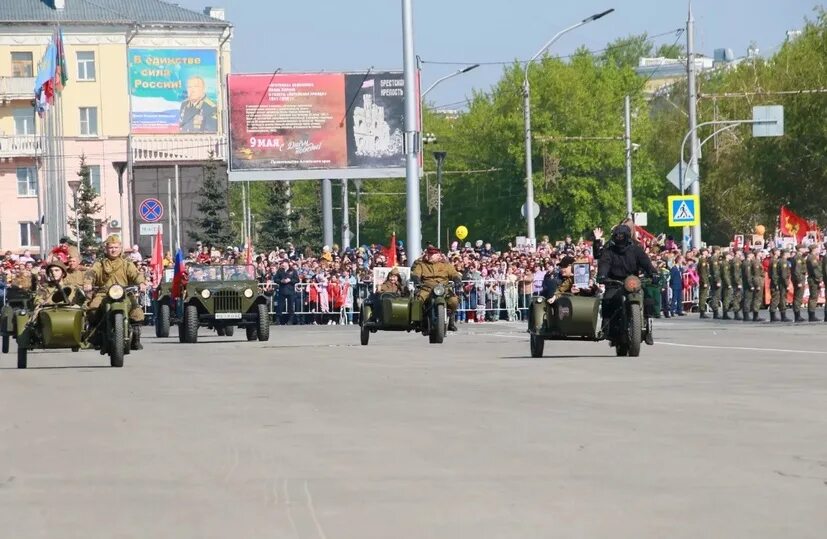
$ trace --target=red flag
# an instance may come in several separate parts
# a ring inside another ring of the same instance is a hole
[[[159,226],[153,247],[150,265],[153,277],[154,283],[160,283],[163,275],[164,269],[163,244],[163,237]]]
[[[636,231],[637,239],[639,242],[645,245],[651,245],[656,238],[655,236],[643,227],[637,224],[635,230]]]
[[[807,234],[810,229],[808,221],[788,209],[784,206],[782,206],[780,212],[780,221],[782,234],[785,236],[794,236],[799,243]]]
[[[395,232],[394,232],[390,239],[390,244],[388,248],[383,249],[385,256],[387,260],[387,267],[393,267],[397,265],[397,251],[396,246],[397,242]]]

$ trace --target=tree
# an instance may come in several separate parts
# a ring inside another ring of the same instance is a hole
[[[291,201],[290,187],[283,181],[272,181],[265,184],[265,201],[264,208],[259,216],[256,246],[266,250],[270,250],[278,248],[284,248],[287,242],[292,242],[294,235],[298,231],[297,226],[300,214],[294,211],[288,212],[288,206]]]
[[[228,183],[219,178],[216,162],[211,151],[208,161],[203,168],[203,182],[199,191],[200,200],[197,205],[198,215],[194,220],[195,230],[188,232],[191,239],[215,246],[226,246],[235,243],[236,236],[232,229],[229,217],[228,198]]]
[[[646,33],[638,35],[631,35],[625,38],[619,38],[609,44],[606,48],[601,57],[602,63],[609,65],[613,64],[617,67],[633,67],[637,66],[641,57],[651,57],[653,53],[654,48]]]
[[[321,220],[322,216],[321,205],[321,181],[308,181],[306,182],[291,182],[291,205],[293,213],[297,216],[296,227],[292,235],[296,248],[303,250],[309,248],[317,253],[321,251],[323,238]]]
[[[103,205],[97,202],[98,195],[91,183],[90,169],[86,162],[85,154],[80,156],[80,167],[77,174],[81,182],[77,195],[77,208],[74,207],[74,199],[69,209],[75,216],[67,220],[72,232],[76,237],[79,223],[80,245],[84,252],[96,252],[100,245],[100,239],[96,234],[95,217],[103,209]]]

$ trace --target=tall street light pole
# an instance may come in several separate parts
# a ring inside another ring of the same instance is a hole
[[[526,207],[527,235],[530,240],[536,240],[535,228],[534,199],[532,160],[532,146],[531,123],[529,70],[530,66],[562,36],[568,32],[598,19],[614,11],[614,8],[591,16],[559,32],[548,41],[527,63],[525,67],[523,89],[524,105],[525,143],[526,191]]]
[[[417,129],[416,65],[415,58],[413,27],[413,15],[412,0],[402,0],[403,46],[404,92],[405,108],[404,135],[404,148],[406,160],[406,232],[408,247],[408,259],[411,264],[421,256],[421,221],[419,175],[419,150],[421,143]]]
[[[79,257],[81,252],[80,220],[78,212],[78,192],[81,185],[81,180],[71,180],[67,182],[73,194],[73,204],[76,224],[75,227],[78,251]]]
[[[441,250],[441,230],[442,224],[441,215],[442,189],[442,174],[444,161],[448,153],[444,151],[436,151],[432,152],[437,164],[437,247]]]

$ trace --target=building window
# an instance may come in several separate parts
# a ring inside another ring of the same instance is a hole
[[[17,191],[19,197],[32,197],[37,196],[37,181],[36,172],[33,167],[19,167],[17,170]]]
[[[101,172],[100,165],[89,165],[90,178],[90,182],[93,189],[97,195],[101,195]]]
[[[78,68],[77,73],[77,81],[94,81],[96,77],[95,55],[93,51],[77,51],[77,64]]]
[[[97,117],[97,107],[80,107],[80,132],[81,136],[95,136],[98,134]]]
[[[12,74],[13,77],[33,77],[33,57],[32,52],[11,52]]]
[[[39,245],[40,241],[39,233],[40,232],[35,222],[19,222],[20,236],[20,247],[31,247]]]
[[[34,110],[31,108],[24,108],[22,109],[14,109],[13,114],[15,129],[15,135],[35,135],[35,119]]]

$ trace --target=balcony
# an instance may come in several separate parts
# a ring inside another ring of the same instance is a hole
[[[228,145],[227,137],[222,135],[169,135],[153,136],[141,135],[132,137],[132,156],[133,162],[165,162],[204,161],[209,159],[209,153],[213,152],[213,158],[220,161],[226,161],[227,157]]]
[[[30,100],[34,99],[34,95],[35,77],[0,77],[0,102],[6,102],[14,100]]]
[[[42,137],[37,135],[18,135],[14,136],[0,136],[0,158],[33,157],[42,155],[43,143]]]

